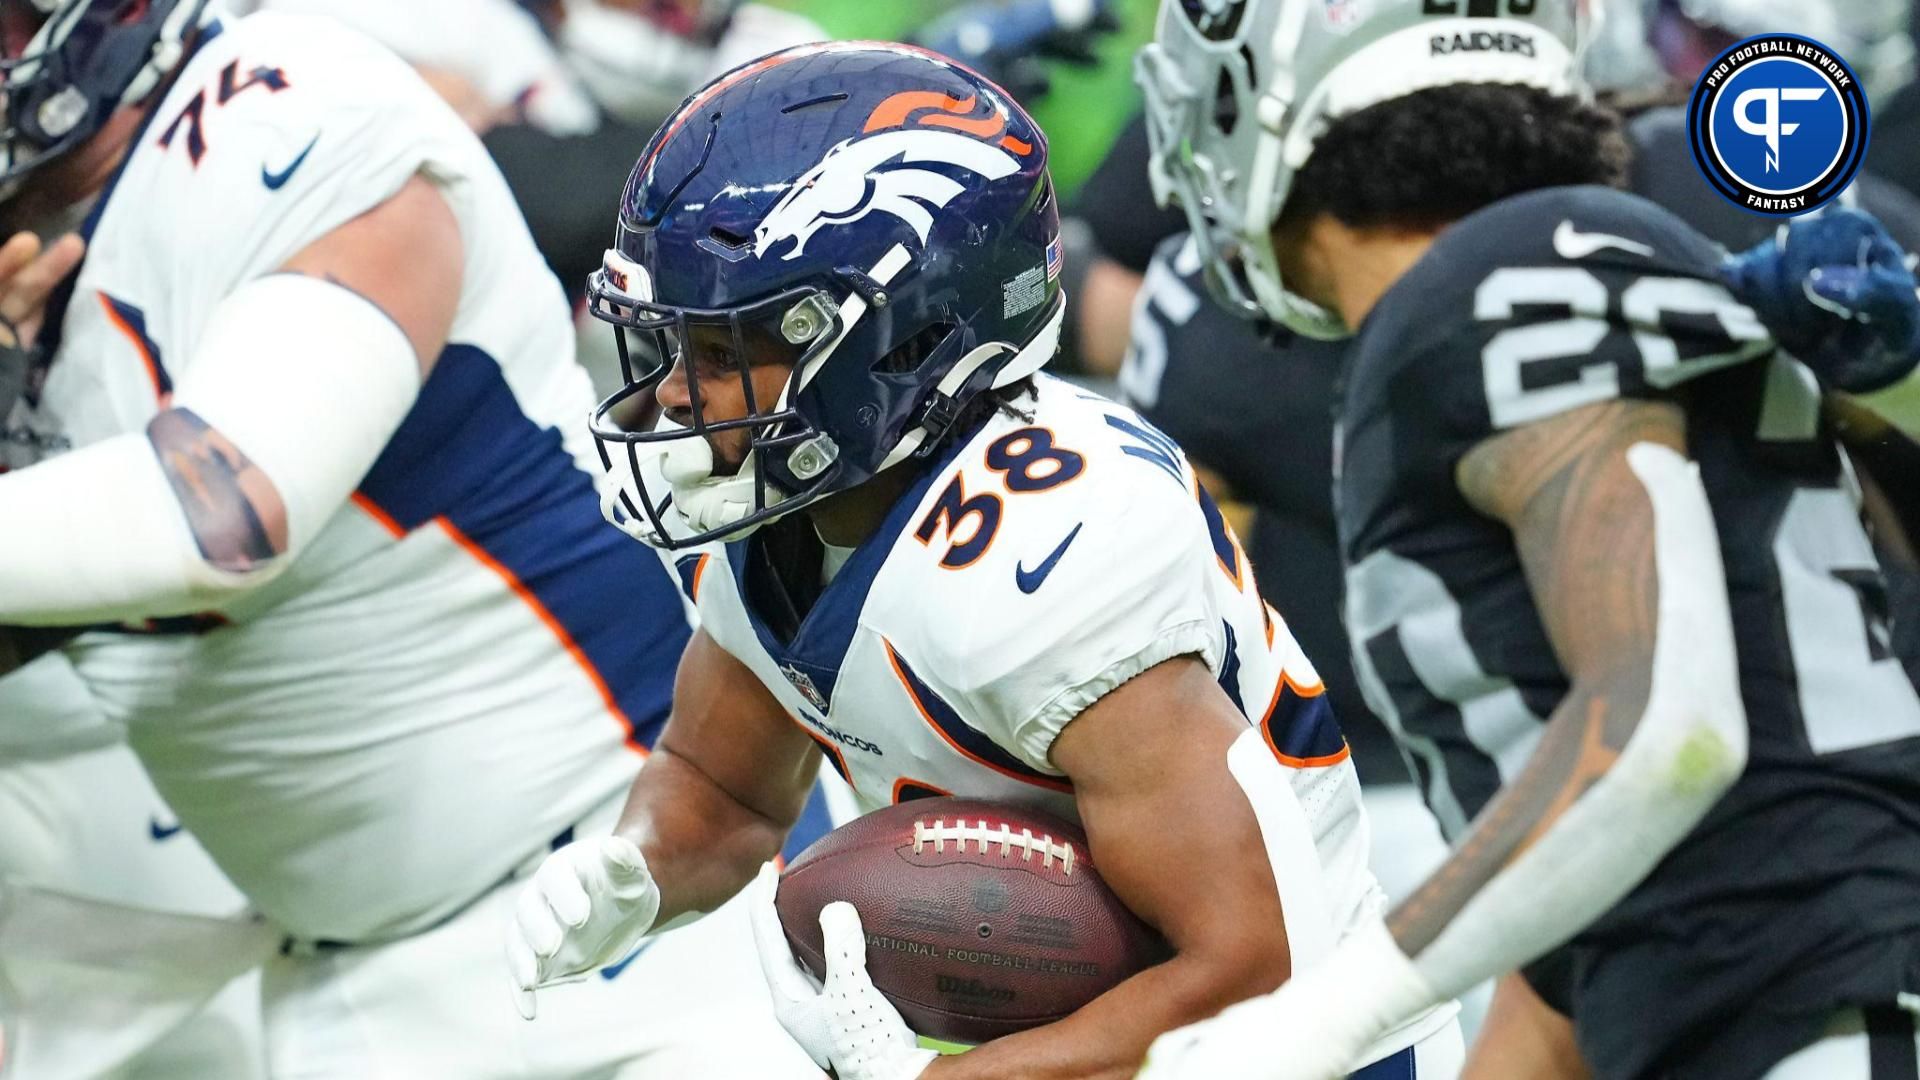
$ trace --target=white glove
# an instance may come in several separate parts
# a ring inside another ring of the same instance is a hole
[[[578,979],[629,956],[653,926],[660,902],[659,891],[638,848],[623,837],[609,835],[572,842],[546,858],[518,897],[513,918],[506,930],[506,953],[516,1006],[523,1018],[530,1020],[536,1016],[535,989]]]
[[[856,909],[845,901],[828,904],[820,914],[827,973],[823,988],[795,958],[786,940],[774,902],[779,876],[772,864],[765,865],[751,888],[750,907],[755,941],[780,1023],[821,1069],[832,1069],[841,1080],[915,1080],[939,1054],[917,1046],[917,1039],[893,1005],[874,986],[866,970],[864,932]]]
[[[1380,923],[1354,932],[1319,963],[1301,972],[1273,993],[1234,1005],[1213,1018],[1173,1030],[1156,1039],[1136,1080],[1210,1080],[1225,1076],[1256,1080],[1339,1080],[1369,1061],[1375,1041],[1440,1001]]]

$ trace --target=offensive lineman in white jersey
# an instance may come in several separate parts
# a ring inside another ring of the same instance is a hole
[[[758,939],[782,1022],[818,1063],[845,1080],[983,1077],[1092,1077],[1131,1073],[1152,1035],[1285,980],[1380,915],[1356,778],[1314,670],[1258,593],[1244,554],[1176,446],[1129,410],[1037,372],[1056,349],[1063,311],[1058,224],[1042,132],[998,87],[944,58],[905,46],[847,43],[793,48],[735,70],[690,98],[653,139],[628,183],[615,242],[589,289],[591,311],[617,326],[630,384],[601,407],[594,429],[616,481],[608,513],[630,535],[667,551],[703,622],[681,665],[673,718],[615,833],[554,853],[523,893],[507,943],[512,977],[531,1013],[535,988],[586,973],[630,950],[652,928],[709,911],[752,881]],[[1136,975],[1066,1020],[937,1060],[865,979],[858,917],[844,904],[822,913],[829,954],[854,957],[827,975],[853,992],[823,995],[799,972],[771,910],[774,856],[823,754],[867,808],[947,793],[1031,804],[1083,822],[1106,882],[1176,947],[1176,958]],[[1377,1042],[1369,1076],[1451,1076],[1460,1054],[1451,1008],[1439,1008]],[[646,421],[648,390],[666,411],[658,430]]]
[[[589,394],[571,355],[567,306],[478,141],[402,62],[327,19],[267,14],[225,24],[204,0],[0,0],[6,95],[4,226],[18,233],[0,251],[6,473],[0,484],[0,672],[50,647],[63,647],[110,720],[124,724],[156,786],[284,943],[263,974],[270,1071],[277,1076],[784,1075],[807,1064],[774,1030],[747,952],[745,924],[660,943],[631,973],[570,987],[544,1032],[519,1025],[494,979],[498,922],[514,878],[577,833],[606,828],[665,712],[668,672],[688,634],[679,600],[658,565],[600,527],[584,432],[566,431]]]

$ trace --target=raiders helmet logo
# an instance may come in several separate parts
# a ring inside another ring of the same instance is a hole
[[[1030,153],[1033,147],[1007,134],[1005,119],[998,111],[974,119],[975,98],[958,99],[932,92],[906,92],[887,99],[871,114],[861,135],[837,143],[818,164],[800,177],[755,229],[753,253],[762,258],[790,240],[780,257],[787,261],[801,256],[812,237],[822,229],[856,222],[880,211],[908,224],[924,246],[934,223],[933,214],[966,190],[966,185],[944,172],[912,166],[930,164],[958,167],[993,182],[1019,171],[1018,154]],[[916,113],[921,117],[914,126],[901,126]]]

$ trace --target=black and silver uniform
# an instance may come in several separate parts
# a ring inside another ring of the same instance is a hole
[[[1814,1036],[1833,1011],[1920,990],[1920,702],[1913,675],[1889,649],[1885,587],[1808,372],[1774,348],[1754,315],[1716,282],[1719,251],[1680,219],[1637,197],[1601,188],[1560,188],[1509,199],[1459,222],[1388,292],[1361,330],[1344,370],[1336,476],[1349,631],[1368,701],[1399,733],[1452,840],[1526,761],[1568,684],[1535,608],[1510,531],[1471,508],[1456,488],[1454,467],[1471,448],[1497,433],[1620,396],[1681,403],[1722,543],[1750,733],[1749,768],[1727,796],[1643,884],[1572,943],[1571,1001],[1582,1052],[1601,1077],[1754,1077]]]

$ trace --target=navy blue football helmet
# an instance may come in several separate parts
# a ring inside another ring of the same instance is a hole
[[[4,91],[4,130],[0,132],[0,185],[12,185],[30,171],[76,147],[102,127],[117,107],[143,100],[183,58],[187,44],[206,14],[207,0],[0,0],[0,90]]]
[[[606,496],[608,518],[638,540],[669,549],[733,538],[934,449],[977,395],[1031,376],[1056,352],[1064,309],[1058,217],[1042,132],[994,83],[940,55],[896,43],[842,42],[803,46],[770,55],[724,75],[685,101],[648,144],[625,189],[614,245],[588,286],[589,310],[615,327],[626,385],[595,410],[591,426],[613,483]],[[676,364],[685,372],[693,405],[691,426],[651,422],[642,407]],[[736,378],[745,391],[748,416],[711,423],[702,416],[702,383]],[[739,468],[717,476],[706,435],[745,430],[751,447]],[[772,362],[792,368],[777,401],[755,400],[751,372]]]

